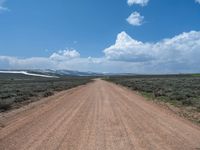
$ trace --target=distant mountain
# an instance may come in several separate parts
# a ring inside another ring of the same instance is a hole
[[[36,70],[36,71],[47,74],[51,74],[63,76],[99,76],[104,75],[100,73],[88,72],[84,72],[69,70],[53,70],[47,69],[49,70]]]
[[[26,75],[42,77],[53,78],[67,76],[101,76],[105,74],[90,72],[84,72],[69,70],[55,70],[47,69],[41,70],[43,69],[38,69],[36,70],[0,70],[0,73],[9,73],[22,74]]]
[[[0,70],[0,74],[20,74],[28,76],[42,77],[47,78],[60,78],[57,76],[51,75],[39,73],[40,72],[35,72],[29,71],[31,72],[27,71],[21,71],[17,70],[19,71],[14,70],[16,71],[11,70],[7,71],[9,70]]]
[[[69,70],[55,70],[47,69],[45,70],[28,70],[28,72],[38,73],[47,75],[60,76],[101,76],[104,75],[100,73],[88,72],[84,72]]]

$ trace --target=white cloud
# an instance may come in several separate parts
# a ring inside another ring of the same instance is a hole
[[[136,4],[138,5],[145,6],[148,4],[149,0],[128,0],[127,2],[129,6]]]
[[[189,56],[194,56],[195,58],[195,55],[200,54],[200,32],[194,31],[192,31],[187,33],[183,33],[174,37],[170,39],[165,39],[156,43],[143,43],[143,42],[132,39],[126,32],[121,32],[117,37],[116,43],[103,51],[108,59],[121,60],[137,61],[141,62],[158,59],[177,60],[181,60],[189,58]]]
[[[0,0],[0,12],[4,11],[8,11],[9,9],[5,7],[4,6],[4,2],[5,4],[6,0]]]
[[[194,1],[200,4],[200,0],[196,0]]]
[[[71,50],[60,50],[59,52],[53,53],[50,57],[50,59],[55,60],[61,60],[59,61],[65,60],[72,59],[80,57],[80,53],[73,49]]]
[[[133,39],[125,32],[121,32],[117,37],[116,42],[115,44],[104,50],[105,55],[107,59],[114,60],[131,61],[138,62],[146,60],[152,59],[151,53],[149,50],[149,49],[152,45],[147,43],[145,44],[139,41]]]
[[[55,67],[55,62],[54,62],[48,58],[44,57],[40,57],[26,58],[19,58],[7,56],[0,56],[0,68],[3,69],[36,69],[40,68],[42,69]]]
[[[142,68],[140,67],[136,67],[138,66],[137,64],[117,61],[112,61],[105,58],[104,57],[100,58],[94,58],[90,57],[86,58],[76,58],[68,60],[59,61],[50,59],[49,57],[42,57],[24,58],[20,58],[5,56],[0,56],[0,69],[49,69],[61,69],[76,70],[83,71],[102,72],[127,72],[134,71],[129,68],[133,68],[135,73],[140,71],[136,68]]]
[[[126,72],[139,73],[189,73],[200,72],[200,58],[199,60],[200,52],[200,31],[190,31],[192,32],[183,33],[172,38],[165,39],[157,42],[152,43],[144,42],[139,41],[132,38],[125,32],[121,32],[117,37],[116,43],[108,48],[104,50],[105,55],[99,58],[91,57],[85,58],[80,56],[79,52],[75,50],[63,50],[53,54],[49,57],[18,58],[14,57],[4,56],[0,56],[0,69],[65,69],[85,71],[102,72],[118,72],[122,73]]]
[[[134,26],[138,26],[142,25],[144,18],[144,16],[141,16],[140,13],[136,12],[133,12],[126,20],[128,23]]]
[[[116,61],[120,61],[133,62],[143,64],[143,66],[153,66],[159,70],[166,70],[170,71],[170,69],[174,71],[181,70],[200,70],[200,65],[199,67],[200,59],[199,60],[200,52],[200,32],[196,31],[192,31],[187,33],[183,33],[174,37],[170,39],[165,39],[155,43],[146,43],[132,39],[131,37],[124,32],[121,32],[117,37],[116,43],[108,48],[105,49],[104,52],[107,59]]]

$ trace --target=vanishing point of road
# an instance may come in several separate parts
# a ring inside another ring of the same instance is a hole
[[[0,150],[196,150],[200,149],[200,128],[197,126],[184,119],[179,117],[170,111],[151,102],[147,101],[142,97],[127,89],[99,79],[89,84],[55,94],[54,96],[44,99],[42,103],[31,107],[13,115],[6,119],[1,119],[4,126],[0,127]]]

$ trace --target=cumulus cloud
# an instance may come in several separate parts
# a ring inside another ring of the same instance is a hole
[[[64,59],[53,59],[50,57],[39,57],[25,58],[21,58],[6,56],[0,56],[0,69],[66,69],[71,70],[88,71],[103,72],[107,67],[107,59],[102,57],[103,58],[94,58],[90,57],[86,58],[76,57],[78,58]],[[115,70],[111,68],[110,71]],[[115,68],[117,67],[112,67]]]
[[[122,32],[118,34],[116,41],[116,43],[108,48],[105,49],[104,52],[107,58],[109,59],[126,61],[127,60],[131,61],[142,62],[152,60],[156,60],[160,59],[165,60],[184,60],[190,57],[195,57],[195,55],[200,54],[200,32],[194,31],[192,31],[187,33],[183,33],[174,37],[170,39],[165,39],[155,43],[146,43],[139,41],[136,40],[130,37],[126,32]]]
[[[8,11],[9,9],[5,7],[4,6],[5,0],[0,0],[0,12],[4,11]]]
[[[136,4],[138,5],[145,6],[148,4],[149,0],[128,0],[127,2],[129,6]]]
[[[197,67],[200,62],[199,55],[200,57],[200,32],[196,31],[192,31],[187,33],[183,33],[172,38],[166,39],[160,41],[155,43],[151,43],[138,41],[130,37],[126,32],[122,32],[118,34],[115,44],[105,49],[104,52],[107,59],[116,61],[120,61],[133,62],[142,64],[147,67],[148,66],[152,68],[157,68],[157,70],[166,70],[170,71],[170,69],[174,71],[181,70],[191,70],[189,69],[196,70],[200,70],[200,67]]]
[[[72,59],[80,57],[80,53],[77,51],[73,49],[71,50],[61,50],[58,52],[53,53],[50,57],[50,59],[55,60],[59,60],[60,61]]]
[[[152,45],[148,43],[144,44],[145,43],[132,39],[126,32],[122,32],[118,34],[116,41],[116,43],[108,48],[107,47],[104,51],[106,58],[110,59],[111,60],[129,61],[139,62],[147,60],[153,59],[150,51],[149,50],[149,49]]]
[[[51,68],[55,66],[55,62],[51,61],[47,56],[47,58],[45,57],[41,57],[25,58],[21,58],[6,56],[0,56],[0,68],[3,69],[36,69],[40,68],[42,69]]]
[[[161,40],[157,42],[144,42],[136,40],[129,36],[126,32],[122,32],[118,34],[115,44],[114,44],[107,48],[103,51],[105,55],[99,58],[91,57],[81,57],[79,52],[75,50],[62,50],[52,54],[48,57],[19,58],[15,57],[4,56],[0,56],[0,69],[64,69],[84,71],[102,72],[133,73],[189,73],[200,72],[200,58],[199,60],[200,52],[200,31],[190,31],[178,35],[171,38]]]
[[[200,4],[200,0],[196,0],[194,1]]]
[[[66,69],[73,70],[86,71],[90,71],[103,72],[106,67],[108,70],[106,63],[107,65],[107,59],[103,57],[102,58],[98,58],[90,57],[86,58],[80,57],[80,53],[78,51],[74,50],[61,50],[52,54],[48,57],[36,57],[26,58],[22,58],[7,56],[0,56],[0,69]]]
[[[0,56],[0,69],[58,69],[56,70],[61,69],[76,70],[83,71],[102,72],[108,72],[117,73],[122,72],[120,73],[134,71],[129,68],[133,68],[135,73],[136,72],[140,72],[142,71],[137,69],[140,68],[137,64],[124,62],[116,61],[109,60],[104,57],[98,58],[89,57],[87,58],[81,58],[81,57],[68,60],[64,60],[60,61],[50,59],[50,57],[42,57],[24,58],[20,58],[5,56]]]
[[[138,26],[142,25],[144,18],[144,16],[141,16],[140,13],[136,12],[133,12],[126,20],[128,23],[134,26]]]

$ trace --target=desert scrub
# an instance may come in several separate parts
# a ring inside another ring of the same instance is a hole
[[[43,97],[48,97],[54,94],[53,91],[46,91],[45,93],[44,91]]]
[[[198,110],[200,106],[200,76],[188,75],[137,75],[135,76],[111,76],[106,78],[105,80],[111,81],[117,84],[119,84],[127,87],[133,90],[135,90],[143,93],[143,95],[147,95],[151,97],[152,99],[156,99],[170,103],[177,106],[190,107],[194,107]]]
[[[8,110],[11,108],[15,108],[33,101],[35,101],[43,97],[47,97],[53,95],[57,90],[57,92],[75,87],[79,85],[85,84],[91,81],[92,77],[71,77],[51,78],[45,78],[28,76],[16,74],[0,74],[0,111],[3,111]]]
[[[11,99],[1,99],[0,102],[0,111],[5,111],[11,109],[12,105],[14,102],[14,98],[9,98]]]
[[[147,100],[154,100],[158,102],[162,102],[170,104],[178,108],[177,114],[178,114],[185,117],[193,122],[199,124],[200,126],[200,114],[199,116],[200,110],[200,75],[145,75],[137,75],[133,76],[111,76],[103,79],[122,85],[131,89],[137,91],[147,98]]]

